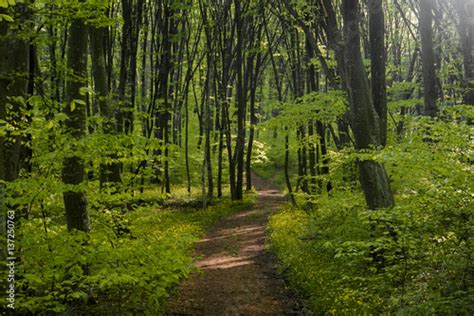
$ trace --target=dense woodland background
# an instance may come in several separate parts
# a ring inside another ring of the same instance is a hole
[[[277,254],[292,286],[300,291],[315,314],[362,314],[471,315],[474,311],[473,203],[474,3],[470,0],[85,0],[0,0],[0,166],[2,222],[8,209],[15,210],[16,312],[20,314],[90,313],[153,314],[164,310],[164,302],[175,285],[193,270],[190,249],[211,223],[254,202],[251,170],[280,184],[287,194],[289,203],[270,220],[271,247]],[[6,251],[1,252],[1,261],[6,262]],[[2,223],[2,239],[7,226]]]

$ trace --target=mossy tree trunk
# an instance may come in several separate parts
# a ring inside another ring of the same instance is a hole
[[[382,145],[380,129],[380,118],[375,109],[371,95],[368,79],[361,55],[358,14],[359,10],[359,5],[358,1],[352,0],[344,0],[342,4],[342,10],[344,21],[344,37],[345,44],[344,55],[346,75],[347,82],[346,87],[348,92],[351,110],[352,120],[352,126],[357,150],[364,149],[376,148]],[[384,166],[378,162],[366,160],[359,162],[360,176],[360,181],[364,192],[367,205],[369,209],[376,209],[390,207],[394,205],[394,201],[388,177]]]

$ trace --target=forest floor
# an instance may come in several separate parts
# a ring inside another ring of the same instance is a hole
[[[266,226],[269,217],[272,213],[276,212],[285,199],[278,189],[270,182],[253,175],[253,183],[259,194],[258,200],[252,208],[229,217],[221,221],[212,227],[204,238],[198,242],[194,254],[195,264],[201,271],[195,273],[178,288],[176,295],[168,301],[168,315],[275,315],[304,314],[304,303],[287,286],[283,277],[276,269],[277,262],[275,257],[267,248],[266,241],[267,237]]]

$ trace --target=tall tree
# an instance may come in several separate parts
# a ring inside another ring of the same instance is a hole
[[[474,105],[474,3],[463,0],[452,0],[453,2],[459,18],[459,23],[458,30],[460,37],[462,54],[463,56],[464,80],[463,85],[466,90],[464,94],[464,98],[463,102],[466,104]]]
[[[16,28],[13,22],[9,22],[4,17],[0,23],[0,132],[0,224],[0,237],[3,243],[6,236],[6,225],[7,207],[5,204],[5,196],[6,192],[4,182],[10,182],[15,180],[19,177],[20,163],[20,157],[22,146],[22,142],[21,137],[10,132],[22,128],[20,125],[22,108],[25,103],[28,92],[28,74],[30,70],[30,54],[29,43],[21,34],[21,27]],[[25,9],[22,5],[17,5],[11,12],[15,15],[14,18],[23,13]],[[6,247],[2,247],[0,254],[0,260],[6,259]],[[0,8],[0,14],[12,14],[5,9]],[[7,123],[10,127],[6,128]]]
[[[345,43],[344,56],[347,82],[346,87],[349,97],[351,109],[352,127],[355,139],[356,149],[368,149],[382,145],[380,129],[380,119],[375,109],[371,95],[368,80],[361,53],[359,29],[359,1],[355,0],[343,0],[342,5],[342,11],[344,22],[344,39]],[[359,161],[360,176],[360,180],[367,204],[370,209],[374,209],[390,207],[394,205],[394,201],[388,177],[385,169],[383,165],[377,162],[369,160]]]
[[[206,53],[207,65],[203,95],[202,101],[203,103],[201,116],[203,129],[205,134],[205,139],[202,180],[203,182],[203,192],[205,192],[204,184],[206,179],[205,174],[207,174],[207,197],[203,194],[203,200],[212,200],[213,196],[214,185],[212,173],[211,150],[211,124],[212,126],[211,117],[211,89],[214,78],[213,66],[214,64],[214,36],[207,18],[207,13],[201,2],[200,3],[201,14],[205,25],[206,45],[207,50]]]
[[[432,15],[433,5],[433,0],[420,0],[419,27],[421,40],[423,77],[424,105],[424,115],[435,117],[438,111],[436,102],[437,96],[435,66],[435,59],[433,45]]]
[[[123,23],[121,33],[121,42],[119,80],[117,93],[118,101],[120,102],[117,115],[118,119],[118,131],[120,132],[124,131],[128,133],[131,125],[131,114],[128,110],[129,106],[126,98],[127,86],[130,62],[131,51],[132,25],[133,21],[132,20],[133,0],[122,0],[122,13]],[[127,104],[127,106],[123,105]]]
[[[2,61],[0,65],[0,126],[4,125],[6,121],[14,129],[20,128],[21,116],[21,109],[26,100],[28,89],[28,81],[30,54],[29,43],[25,39],[20,27],[13,22],[12,23],[3,18],[0,22],[0,58]],[[15,180],[18,176],[20,167],[21,137],[8,132],[6,135],[0,135],[0,180],[9,181]],[[11,11],[20,18],[20,14],[24,14],[24,5],[18,5]],[[0,13],[6,15],[10,13],[7,10],[1,9]]]
[[[67,47],[67,66],[70,72],[67,78],[66,89],[66,102],[65,111],[68,116],[65,124],[69,132],[77,142],[86,135],[86,114],[85,110],[86,96],[80,91],[85,84],[87,76],[87,47],[88,31],[87,27],[82,19],[78,17],[74,17],[71,23],[68,31],[69,35]],[[75,229],[87,232],[90,230],[90,223],[86,200],[85,192],[80,189],[75,188],[74,190],[69,190],[63,193],[66,215],[67,226],[69,231]],[[63,182],[67,185],[78,186],[84,181],[84,162],[77,152],[77,144],[72,144],[73,152],[64,158],[63,162],[62,175]]]
[[[243,198],[243,183],[244,161],[245,137],[245,120],[247,103],[246,105],[246,92],[244,86],[244,82],[243,69],[244,63],[243,59],[244,55],[244,42],[245,38],[246,22],[243,10],[244,4],[237,0],[235,0],[235,15],[237,35],[235,70],[237,78],[236,87],[237,126],[237,137],[235,149],[236,173],[236,177],[235,198],[239,200]]]
[[[385,74],[386,68],[386,55],[384,39],[385,37],[385,26],[382,0],[368,0],[369,16],[369,32],[370,44],[371,66],[371,80],[372,94],[374,106],[380,120],[380,135],[381,145],[385,146],[387,135],[387,109],[386,86],[386,78]]]
[[[104,133],[110,135],[116,132],[114,116],[110,103],[110,99],[106,65],[105,58],[105,51],[103,43],[105,42],[105,29],[92,27],[90,30],[90,45],[92,66],[92,70],[96,100],[100,111],[100,113],[104,120],[102,128]],[[101,184],[110,182],[117,183],[121,183],[121,178],[120,165],[117,163],[101,164],[100,177]],[[112,158],[114,158],[113,153],[108,155]]]

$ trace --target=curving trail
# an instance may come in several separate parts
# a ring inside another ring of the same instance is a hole
[[[286,287],[285,282],[275,269],[275,259],[271,253],[266,250],[265,242],[267,238],[265,228],[268,218],[284,201],[284,197],[268,182],[253,175],[254,183],[259,195],[258,201],[252,208],[229,217],[215,225],[209,232],[205,238],[198,242],[195,253],[197,260],[195,264],[201,269],[201,273],[195,273],[179,287],[177,295],[168,301],[168,315],[279,315],[302,314],[303,303]]]

